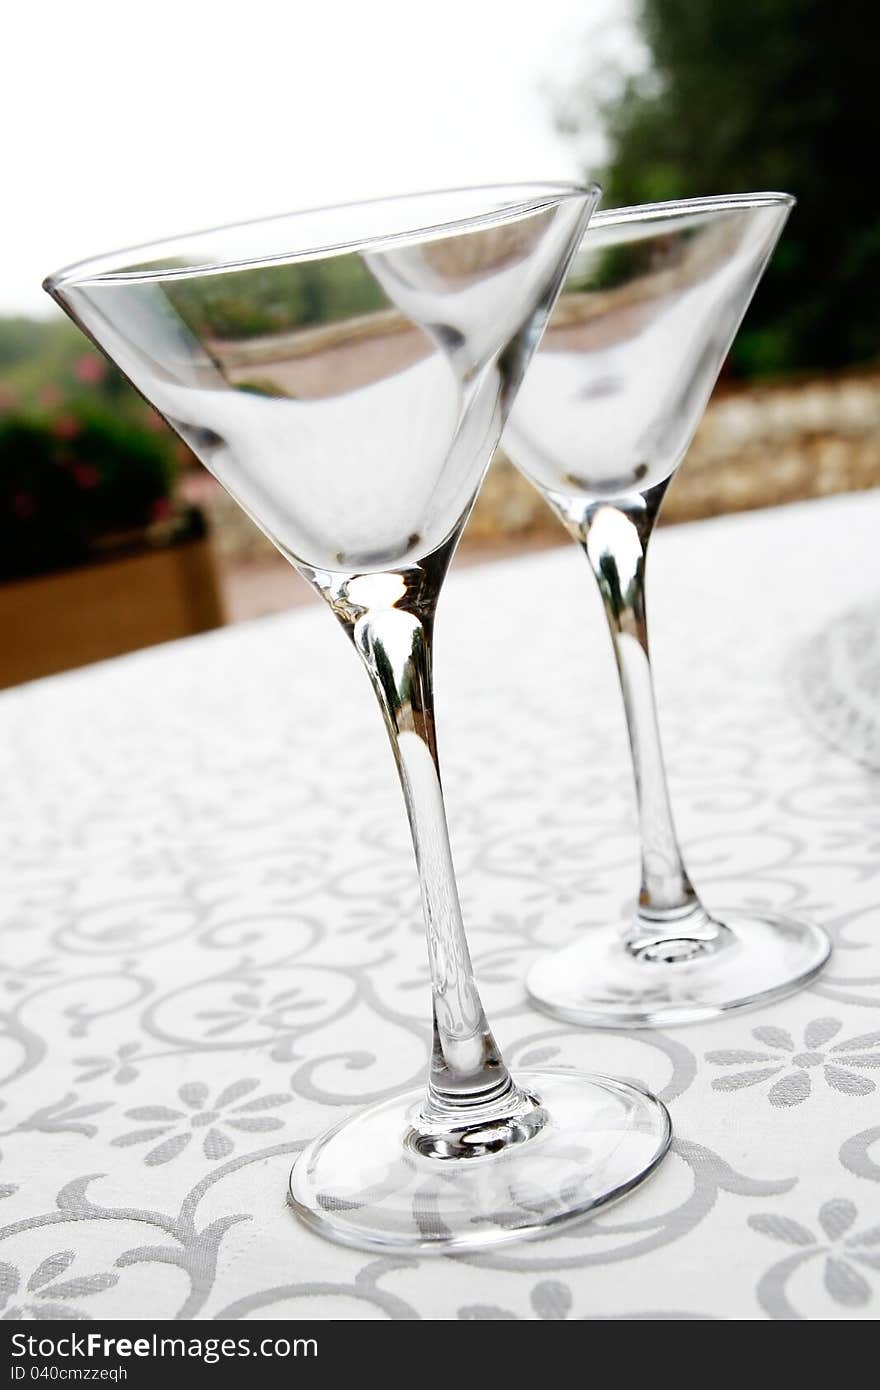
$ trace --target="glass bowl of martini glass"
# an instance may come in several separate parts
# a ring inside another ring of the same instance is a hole
[[[578,941],[537,961],[528,978],[529,996],[545,1012],[572,1022],[601,1027],[666,1026],[705,1019],[785,995],[810,980],[829,958],[830,942],[820,927],[788,916],[738,908],[706,910],[687,875],[675,832],[659,736],[649,655],[645,586],[646,553],[664,495],[689,447],[731,343],[789,215],[794,200],[784,193],[757,193],[646,205],[603,212],[593,218],[570,267],[562,294],[507,426],[503,445],[518,468],[535,484],[587,556],[603,598],[619,674],[633,761],[641,841],[641,882],[631,920],[584,930]]]
[[[635,1085],[564,1069],[509,1073],[481,1005],[463,926],[442,797],[435,732],[431,664],[434,614],[447,566],[525,371],[597,198],[597,190],[561,185],[523,185],[434,193],[312,211],[180,238],[82,263],[48,278],[46,289],[165,418],[327,603],[359,655],[375,690],[402,783],[419,873],[432,985],[432,1043],[427,1085],[356,1113],[308,1145],[294,1165],[289,1188],[294,1209],[313,1228],[356,1247],[449,1251],[537,1236],[621,1196],[653,1170],[668,1148],[671,1127],[664,1106]]]

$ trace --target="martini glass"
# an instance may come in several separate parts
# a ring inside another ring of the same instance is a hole
[[[604,600],[623,695],[634,769],[641,837],[641,884],[632,920],[586,930],[573,945],[537,960],[527,980],[530,997],[542,1010],[571,1022],[604,1027],[658,1026],[701,1020],[786,994],[811,979],[831,952],[827,936],[816,926],[786,916],[738,909],[707,911],[687,875],[676,837],[661,750],[650,666],[645,593],[645,565],[648,546],[666,489],[688,449],[728,350],[794,203],[786,194],[768,193],[647,205],[601,213],[593,219],[573,260],[557,307],[507,427],[504,444],[516,465],[535,484],[587,555]]]
[[[431,670],[433,620],[443,578],[506,416],[597,198],[597,189],[527,185],[422,195],[296,214],[103,257],[51,276],[46,288],[171,424],[330,606],[365,665],[385,719],[404,793],[420,880],[432,983],[433,1041],[426,1086],[358,1112],[305,1148],[291,1173],[291,1202],[305,1222],[335,1239],[365,1248],[470,1249],[542,1233],[622,1195],[654,1169],[669,1145],[670,1129],[665,1107],[634,1085],[558,1069],[509,1074],[480,1002],[461,916],[438,769]]]

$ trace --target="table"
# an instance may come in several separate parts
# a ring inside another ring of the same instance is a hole
[[[805,991],[757,1011],[665,1033],[580,1031],[537,1014],[525,1002],[522,979],[535,954],[627,909],[637,884],[633,797],[610,649],[592,579],[574,546],[450,574],[437,632],[438,714],[453,842],[478,976],[495,1030],[511,1064],[581,1066],[639,1079],[668,1101],[676,1130],[674,1151],[651,1182],[602,1217],[547,1240],[474,1256],[386,1258],[334,1246],[303,1228],[284,1203],[288,1167],[303,1143],[357,1105],[418,1081],[426,1059],[428,993],[418,895],[399,790],[373,697],[344,636],[320,607],[165,646],[5,693],[0,699],[4,871],[0,1292],[8,1317],[164,1318],[821,1319],[875,1317],[880,1309],[880,932],[877,774],[824,741],[801,711],[815,640],[840,613],[880,599],[880,495],[864,494],[660,531],[651,556],[652,613],[662,728],[687,861],[710,906],[750,903],[815,916],[836,938],[828,971]]]

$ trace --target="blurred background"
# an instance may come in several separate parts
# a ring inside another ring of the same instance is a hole
[[[158,1],[143,9],[88,1],[67,9],[40,3],[18,9],[2,96],[10,202],[0,273],[0,686],[310,600],[310,591],[184,447],[40,291],[43,275],[75,259],[171,233],[322,203],[437,186],[534,178],[599,178],[605,205],[759,189],[787,189],[799,202],[731,355],[697,438],[663,508],[666,523],[874,486],[880,481],[880,202],[871,172],[877,127],[872,50],[856,0],[646,0],[445,0],[444,5],[251,2],[246,19],[211,4]],[[567,540],[543,502],[501,456],[493,464],[456,564]]]

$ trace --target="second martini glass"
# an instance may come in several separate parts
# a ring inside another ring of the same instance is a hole
[[[592,220],[569,271],[566,285],[508,425],[504,444],[517,466],[537,486],[586,553],[604,600],[622,689],[633,759],[641,835],[641,881],[637,907],[629,923],[587,929],[573,945],[538,960],[527,979],[530,996],[544,1011],[577,1023],[605,1027],[662,1026],[705,1019],[790,992],[809,980],[826,962],[831,948],[826,934],[807,921],[740,909],[707,911],[688,877],[675,833],[659,737],[649,656],[644,561],[665,491],[692,440],[727,352],[794,203],[786,194],[768,193],[647,205],[600,213]]]
[[[231,228],[100,258],[51,276],[46,288],[158,409],[327,602],[359,654],[379,700],[400,774],[419,871],[432,983],[433,1043],[426,1090],[405,1093],[355,1114],[306,1146],[290,1175],[294,1209],[313,1227],[341,1241],[369,1248],[468,1249],[543,1233],[620,1196],[653,1170],[670,1143],[665,1107],[634,1085],[574,1072],[546,1070],[510,1075],[482,1008],[463,926],[443,805],[435,732],[431,662],[434,615],[441,584],[486,466],[597,196],[596,189],[528,185],[427,195],[328,209]]]

